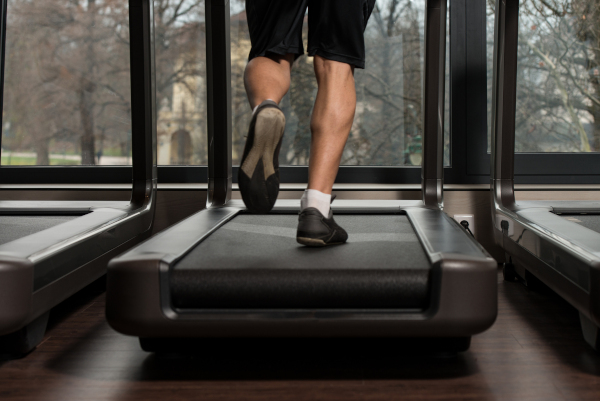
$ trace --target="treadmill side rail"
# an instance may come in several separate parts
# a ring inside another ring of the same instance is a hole
[[[19,329],[25,325],[29,316],[32,305],[31,293],[33,288],[33,263],[26,259],[16,258],[8,256],[0,256],[0,335],[8,334]]]
[[[0,245],[0,255],[8,255],[30,259],[35,262],[57,252],[60,252],[64,247],[66,242],[77,241],[94,231],[115,223],[127,217],[127,213],[121,210],[110,209],[99,209],[59,225],[15,240],[2,245]]]
[[[560,246],[565,247],[571,252],[579,258],[585,260],[587,263],[600,262],[600,233],[595,232],[576,223],[565,219],[551,212],[541,209],[534,208],[530,209],[520,210],[515,213],[525,218],[528,226],[529,230],[535,229],[539,234],[548,236]],[[564,238],[559,234],[565,234]]]
[[[495,262],[483,247],[454,220],[449,217],[446,213],[438,209],[414,208],[407,208],[405,211],[409,218],[432,263],[435,263],[438,254],[452,254],[475,258],[483,263],[491,261]]]
[[[157,254],[161,255],[166,263],[173,263],[185,255],[190,250],[217,229],[237,215],[242,209],[234,207],[221,207],[202,210],[159,233],[126,254],[124,257],[130,257],[134,255]]]

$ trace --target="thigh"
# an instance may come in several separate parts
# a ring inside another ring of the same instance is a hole
[[[309,55],[317,54],[325,58],[348,63],[359,68],[364,68],[365,58],[364,31],[375,4],[375,0],[309,0]]]
[[[246,0],[246,13],[252,48],[250,58],[264,55],[269,52],[281,54],[289,53],[303,53],[302,39],[302,25],[308,4],[308,0]]]

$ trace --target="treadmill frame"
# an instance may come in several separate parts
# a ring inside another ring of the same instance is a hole
[[[154,54],[152,14],[152,2],[148,0],[129,0],[130,36],[131,100],[133,157],[131,202],[73,201],[0,201],[0,215],[82,215],[72,220],[22,238],[0,245],[0,335],[12,333],[24,327],[46,313],[53,307],[104,274],[108,260],[143,240],[143,234],[151,228],[154,216],[156,189],[156,136]],[[4,60],[4,53],[7,0],[3,0],[2,30],[2,56]]]
[[[514,190],[515,128],[519,6],[518,0],[504,0],[496,3],[494,62],[491,177],[492,214],[495,242],[505,250],[518,269],[517,273],[523,278],[530,272],[575,307],[579,311],[586,340],[595,348],[599,347],[598,326],[600,322],[600,234],[576,223],[564,219],[556,214],[600,214],[600,206],[597,202],[581,201],[541,201],[516,203]]]
[[[392,201],[337,201],[333,208],[339,214],[395,213],[407,215],[431,264],[431,301],[428,309],[418,312],[395,309],[176,309],[171,305],[169,274],[170,268],[209,235],[245,209],[241,201],[232,201],[228,206],[204,210],[159,234],[111,262],[109,266],[107,293],[107,317],[111,326],[121,333],[144,337],[299,337],[467,337],[485,330],[495,321],[497,308],[497,265],[476,241],[466,234],[462,228],[442,211],[425,207],[418,201],[401,203]],[[276,203],[274,213],[298,212],[298,201],[283,200]]]
[[[108,270],[107,297],[107,318],[111,326],[121,333],[148,338],[205,337],[467,337],[485,330],[494,323],[497,312],[497,264],[465,230],[441,210],[443,202],[443,133],[446,25],[446,0],[427,0],[425,41],[424,128],[424,149],[422,175],[423,201],[337,201],[332,206],[336,213],[395,213],[407,215],[432,266],[431,292],[432,298],[429,308],[421,312],[392,309],[229,309],[178,310],[171,305],[169,273],[172,266],[200,242],[245,209],[241,201],[231,201],[231,109],[229,47],[229,1],[206,0],[207,26],[208,82],[221,90],[209,89],[209,106],[214,100],[214,108],[209,108],[209,143],[214,144],[209,150],[209,187],[207,208],[177,224],[110,262]],[[279,200],[272,213],[298,213],[298,201]],[[218,122],[227,135],[215,135],[214,127]]]

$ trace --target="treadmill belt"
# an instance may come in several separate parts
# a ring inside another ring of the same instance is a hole
[[[423,309],[428,306],[430,263],[406,215],[338,215],[334,219],[349,232],[349,243],[321,248],[309,248],[296,243],[297,215],[242,215],[236,217],[205,239],[173,267],[169,278],[174,307],[195,309],[210,308],[390,308]]]
[[[21,215],[17,216],[9,215],[0,216],[0,245],[19,239],[55,226],[79,217],[76,215],[59,216],[53,215],[47,216],[31,215],[25,216]]]
[[[583,215],[582,214],[566,215],[562,214],[564,215],[560,216],[568,220],[579,224],[587,228],[600,233],[600,215],[587,215],[589,214]]]

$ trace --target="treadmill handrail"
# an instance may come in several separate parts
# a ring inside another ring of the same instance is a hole
[[[517,69],[519,0],[503,0],[496,2],[493,65],[492,109],[491,154],[491,181],[493,201],[504,208],[515,209],[514,184],[515,128],[516,100]]]
[[[156,109],[156,90],[154,40],[154,16],[153,5],[150,0],[129,0],[130,52],[131,113],[132,117],[132,158],[133,180],[132,203],[144,203],[145,181],[157,180],[157,141],[156,128],[157,124]],[[140,183],[141,187],[136,187],[136,183]]]
[[[422,102],[423,124],[423,132],[422,187],[422,198],[426,207],[443,208],[444,134],[445,79],[446,43],[446,22],[447,0],[426,0],[425,22],[424,79]]]
[[[232,183],[232,105],[231,82],[230,23],[230,7],[229,0],[205,0],[206,39],[207,96],[207,127],[208,159],[208,178],[207,207],[214,206],[223,206],[231,199]]]

